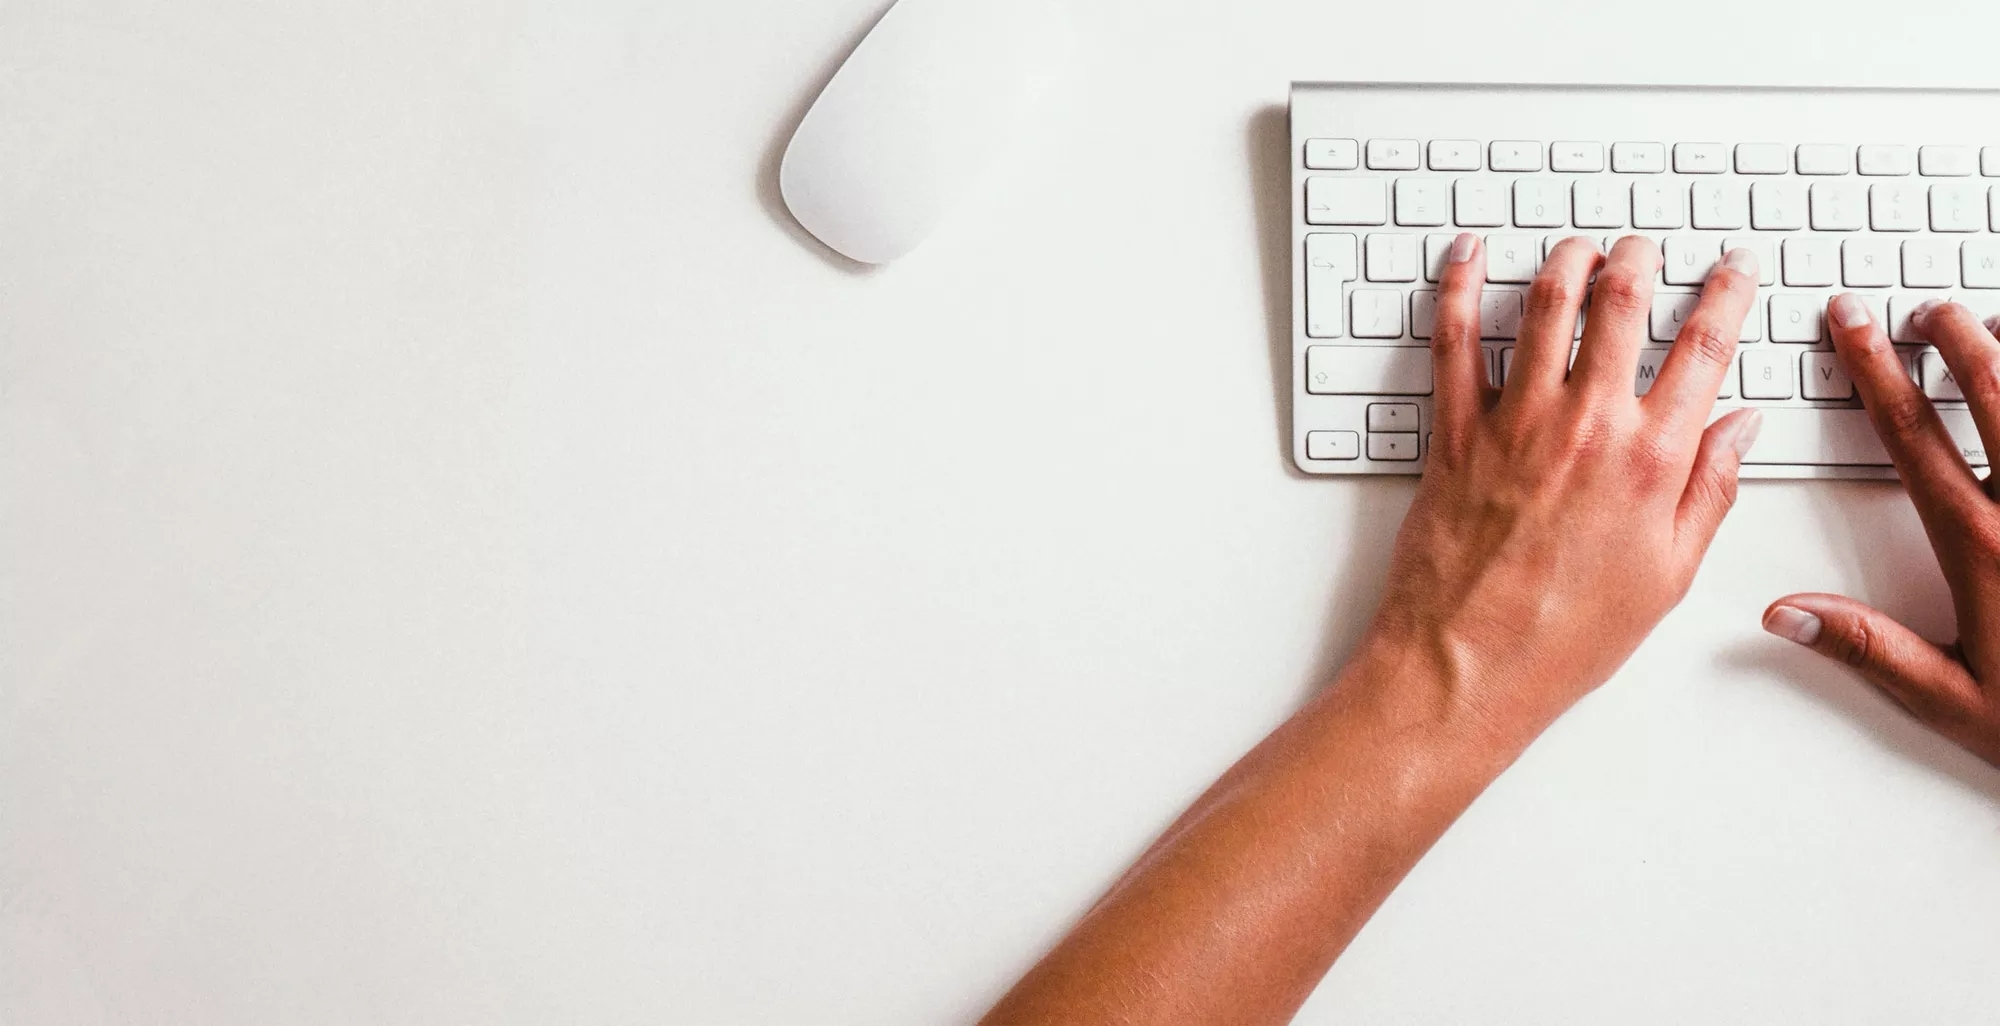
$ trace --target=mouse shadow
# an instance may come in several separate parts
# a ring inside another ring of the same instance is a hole
[[[809,80],[809,84],[781,121],[782,129],[771,140],[763,152],[756,176],[756,191],[759,204],[770,219],[807,249],[821,258],[828,266],[855,277],[869,277],[881,268],[854,260],[833,249],[806,230],[792,214],[784,199],[780,182],[781,169],[789,143],[814,103],[840,68],[893,5],[892,1],[882,4],[866,22],[837,48],[833,57],[819,67]]]
[[[1857,568],[1861,579],[1853,597],[1885,612],[1931,640],[1949,640],[1957,630],[1952,603],[1929,542],[1901,485],[1894,481],[1820,481],[1808,483],[1808,500],[1837,563]],[[2000,806],[2000,772],[1915,719],[1851,668],[1785,642],[1761,637],[1742,640],[1721,653],[1721,664],[1779,685],[1795,688],[1841,715],[1875,743]]]
[[[1274,436],[1281,462],[1290,475],[1303,479],[1315,478],[1296,468],[1290,446],[1292,418],[1292,309],[1289,130],[1287,107],[1271,104],[1254,112],[1247,125],[1246,146],[1263,291],[1267,347],[1276,422]]]

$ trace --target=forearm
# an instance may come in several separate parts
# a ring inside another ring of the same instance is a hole
[[[988,1014],[986,1023],[1284,1023],[1391,890],[1484,787],[1515,758],[1525,741],[1496,729],[1454,697],[1463,693],[1439,662],[1390,645],[1370,644],[1331,686],[1250,752],[1185,813],[1057,947]]]

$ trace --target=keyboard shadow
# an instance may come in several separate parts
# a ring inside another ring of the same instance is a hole
[[[1858,569],[1863,580],[1852,596],[1892,615],[1932,640],[1947,640],[1956,633],[1951,601],[1929,542],[1899,482],[1821,481],[1793,485],[1808,488],[1813,510],[1835,560]],[[1795,687],[1853,723],[1868,739],[2000,805],[2000,772],[1923,725],[1847,667],[1781,640],[1759,634],[1736,644],[1722,654],[1723,663],[1785,686]],[[1813,589],[1773,582],[1767,602],[1792,591]]]
[[[1304,480],[1315,477],[1299,470],[1293,460],[1291,446],[1292,404],[1292,316],[1289,128],[1287,107],[1273,104],[1257,111],[1248,121],[1246,142],[1263,288],[1267,343],[1276,418],[1274,434],[1277,454],[1289,474]]]
[[[1416,476],[1331,477],[1305,474],[1292,459],[1292,297],[1289,123],[1287,107],[1275,104],[1260,109],[1248,120],[1245,143],[1251,183],[1263,290],[1267,352],[1274,406],[1273,451],[1287,473],[1318,488],[1338,490],[1345,506],[1355,512],[1346,550],[1329,574],[1337,586],[1326,612],[1320,644],[1306,679],[1304,697],[1309,697],[1330,683],[1351,654],[1379,603],[1388,566],[1389,549],[1416,490]]]

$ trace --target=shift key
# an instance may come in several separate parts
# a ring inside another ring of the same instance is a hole
[[[1308,347],[1306,353],[1307,392],[1311,394],[1401,395],[1418,396],[1431,394],[1433,390],[1431,351],[1428,347],[1400,347],[1325,345]]]

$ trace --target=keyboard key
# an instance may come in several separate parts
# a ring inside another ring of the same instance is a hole
[[[1806,194],[1802,183],[1786,180],[1755,181],[1751,189],[1751,207],[1752,227],[1758,230],[1797,230],[1806,227]]]
[[[1956,291],[1951,298],[1965,306],[1982,322],[1996,316],[2000,316],[2000,291],[1985,289]]]
[[[1455,240],[1456,236],[1447,234],[1431,234],[1425,238],[1425,277],[1427,281],[1435,283],[1441,281],[1444,267],[1448,258],[1450,248]]]
[[[1520,227],[1560,227],[1566,225],[1569,208],[1568,183],[1554,179],[1523,178],[1515,182],[1513,199],[1514,223]]]
[[[1538,141],[1494,141],[1489,148],[1489,166],[1493,171],[1514,172],[1532,172],[1542,170],[1543,164],[1542,146]]]
[[[1800,175],[1845,175],[1853,172],[1855,164],[1855,151],[1853,147],[1839,144],[1801,144],[1796,151],[1796,168]]]
[[[1486,291],[1481,294],[1479,317],[1481,338],[1511,340],[1517,338],[1523,313],[1523,301],[1520,293],[1511,291]]]
[[[1785,285],[1792,287],[1821,287],[1834,285],[1838,279],[1840,261],[1839,242],[1835,239],[1812,236],[1795,236],[1784,240],[1782,278]]]
[[[1981,155],[1981,174],[1985,177],[2000,177],[2000,146],[1987,146],[1982,148]]]
[[[1419,435],[1413,433],[1370,433],[1368,437],[1368,459],[1378,461],[1415,461],[1419,455]]]
[[[1388,219],[1387,183],[1378,179],[1313,176],[1306,179],[1305,215],[1307,223],[1315,225],[1383,225]]]
[[[2000,234],[2000,186],[1995,186],[1990,191],[1990,230]]]
[[[1675,235],[1668,238],[1663,248],[1664,263],[1663,270],[1665,282],[1671,285],[1698,285],[1703,283],[1721,256],[1721,243],[1712,237]]]
[[[1323,460],[1357,460],[1360,455],[1360,435],[1353,431],[1309,431],[1306,437],[1306,454],[1308,459]]]
[[[1849,239],[1842,243],[1842,284],[1848,287],[1889,287],[1898,284],[1899,278],[1900,255],[1895,240],[1876,237],[1859,237]]]
[[[1791,153],[1788,147],[1774,143],[1743,143],[1735,146],[1735,170],[1740,174],[1784,174],[1791,167]]]
[[[1950,369],[1938,353],[1931,351],[1921,353],[1921,385],[1925,395],[1934,400],[1964,400],[1964,394]]]
[[[1763,424],[1757,443],[1743,459],[1746,464],[1795,464],[1835,466],[1892,466],[1891,461],[1864,409],[1820,409],[1779,407],[1763,409]],[[1968,412],[1962,409],[1940,409],[1939,416],[1969,462],[1976,467],[1988,464],[1983,446]]]
[[[1692,186],[1692,223],[1696,229],[1724,230],[1739,230],[1744,227],[1748,216],[1748,201],[1745,187],[1740,181],[1721,180],[1717,181],[1696,181]]]
[[[1403,296],[1400,290],[1390,289],[1356,288],[1349,292],[1350,305],[1351,333],[1355,338],[1383,339],[1400,338],[1403,334]]]
[[[1649,323],[1649,334],[1652,340],[1658,342],[1671,342],[1676,339],[1681,328],[1697,306],[1700,296],[1693,293],[1659,293],[1654,296]]]
[[[1605,156],[1603,144],[1596,142],[1559,141],[1551,145],[1550,164],[1552,171],[1585,173],[1600,172],[1604,170]]]
[[[1963,244],[1961,252],[1962,283],[1968,288],[1985,289],[2000,289],[2000,240],[1986,238],[1970,239]]]
[[[1870,219],[1872,227],[1878,231],[1920,231],[1926,224],[1926,206],[1925,191],[1922,186],[1908,183],[1878,183],[1870,186]]]
[[[1959,273],[1958,241],[1947,239],[1924,238],[1907,240],[1902,247],[1903,283],[1906,287],[1925,288],[1949,288],[1957,286]]]
[[[1986,219],[1987,189],[1983,185],[1968,183],[1940,183],[1931,187],[1929,198],[1930,225],[1933,231],[1960,233],[1980,232]]]
[[[1428,147],[1429,167],[1436,171],[1476,171],[1481,169],[1481,144],[1473,140],[1433,140]]]
[[[1848,400],[1853,398],[1855,393],[1853,382],[1840,363],[1836,354],[1827,352],[1807,352],[1802,355],[1803,398],[1810,400]]]
[[[1369,432],[1415,432],[1419,430],[1419,408],[1416,404],[1393,403],[1374,403],[1367,406],[1366,425]]]
[[[1612,166],[1615,173],[1660,173],[1666,171],[1666,150],[1664,145],[1659,143],[1619,142],[1612,146]]]
[[[1635,379],[1634,395],[1643,397],[1649,393],[1667,356],[1672,351],[1668,348],[1643,348],[1639,351]]]
[[[1416,235],[1371,233],[1366,240],[1365,278],[1372,282],[1415,282],[1419,269],[1419,244]]]
[[[1356,236],[1348,234],[1314,233],[1306,236],[1305,302],[1308,337],[1323,338],[1339,337],[1343,332],[1343,284],[1357,277]]]
[[[1824,320],[1826,301],[1817,295],[1786,294],[1781,292],[1769,299],[1770,329],[1770,340],[1775,343],[1793,343],[1816,344],[1825,338]]]
[[[1437,298],[1438,293],[1434,290],[1419,290],[1411,293],[1411,334],[1413,338],[1429,340],[1433,337],[1435,326]]]
[[[1860,182],[1816,182],[1810,188],[1810,213],[1811,227],[1815,230],[1858,231],[1866,227],[1867,203],[1866,193]]]
[[[1720,174],[1727,170],[1729,149],[1726,145],[1717,143],[1677,143],[1674,148],[1674,171],[1684,174]]]
[[[1386,347],[1347,345],[1320,345],[1307,348],[1307,391],[1313,394],[1397,395],[1419,396],[1432,394],[1432,354],[1427,347],[1407,346]]]
[[[1486,237],[1487,267],[1487,281],[1498,283],[1530,283],[1539,269],[1540,248],[1538,237],[1516,234],[1493,234]]]
[[[1747,248],[1758,256],[1761,286],[1776,284],[1779,265],[1776,240],[1768,236],[1739,235],[1727,237],[1723,240],[1722,248],[1725,253],[1732,249]]]
[[[1915,169],[1914,153],[1911,147],[1900,145],[1861,145],[1857,154],[1857,165],[1862,175],[1877,176],[1904,176],[1912,174]]]
[[[1632,182],[1633,225],[1638,228],[1677,229],[1685,226],[1688,201],[1687,186],[1681,182],[1673,180],[1641,180]]]
[[[1925,296],[1905,295],[1892,296],[1888,307],[1889,316],[1886,324],[1892,343],[1920,343],[1926,340],[1915,327],[1909,314],[1925,301],[1950,299],[1948,295],[1934,295]]]
[[[1780,349],[1758,348],[1745,350],[1740,356],[1741,378],[1740,393],[1744,399],[1788,399],[1793,397],[1796,359],[1794,352]]]
[[[1323,170],[1348,170],[1357,168],[1359,148],[1357,140],[1345,139],[1316,138],[1305,140],[1305,165],[1308,169]]]
[[[1573,214],[1575,226],[1581,228],[1623,228],[1627,224],[1630,207],[1630,194],[1624,183],[1615,180],[1595,179],[1579,179],[1572,184]]]
[[[1921,147],[1919,151],[1919,174],[1926,176],[1961,177],[1974,175],[1978,164],[1978,153],[1970,146],[1946,146],[1930,145]]]
[[[1479,179],[1460,179],[1454,185],[1456,225],[1463,227],[1498,227],[1507,224],[1507,191],[1501,182]]]
[[[1370,139],[1367,144],[1367,167],[1376,170],[1414,170],[1418,168],[1418,158],[1419,146],[1416,140],[1406,139]]]
[[[1395,184],[1395,220],[1399,226],[1441,226],[1449,223],[1451,204],[1451,182],[1445,178],[1399,178]]]

